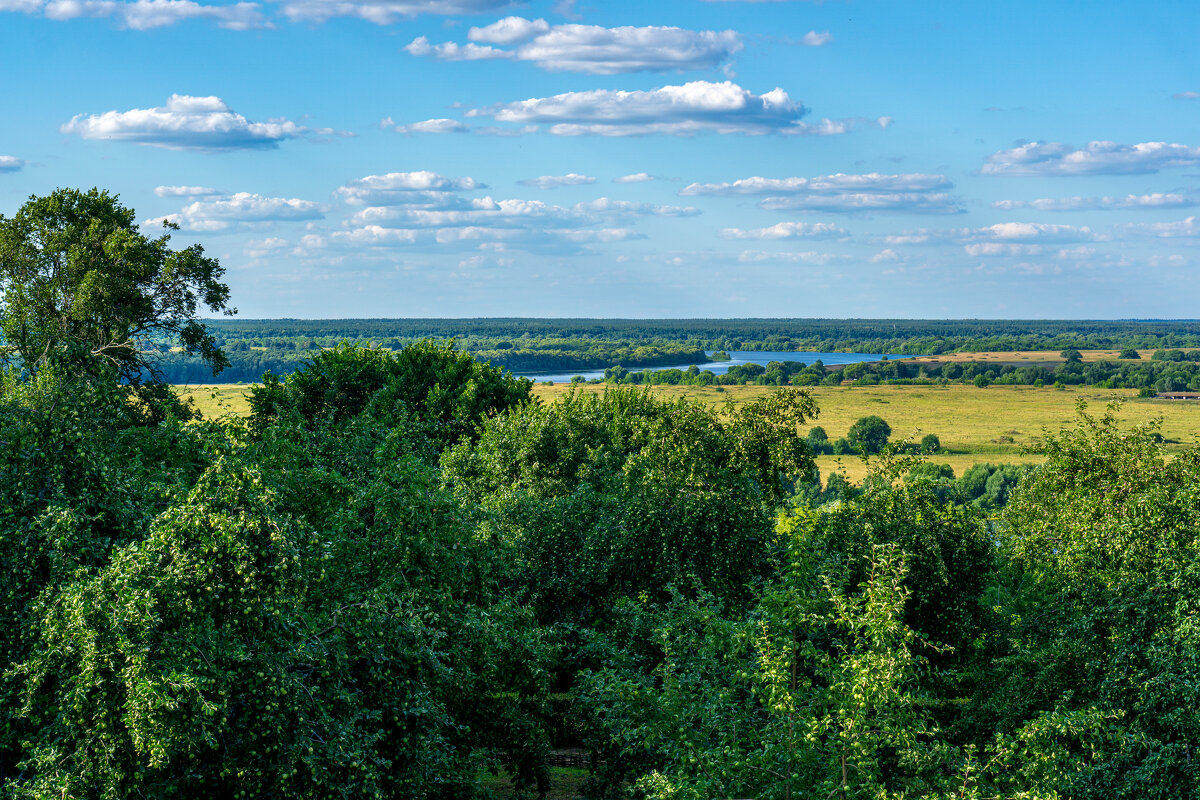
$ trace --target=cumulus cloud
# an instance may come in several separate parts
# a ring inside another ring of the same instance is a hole
[[[178,213],[150,220],[147,225],[159,225],[164,221],[174,223],[184,230],[199,232],[223,232],[234,228],[281,221],[302,221],[324,218],[324,209],[320,203],[293,198],[267,197],[252,193],[240,192],[231,195],[196,201],[187,205]]]
[[[949,232],[949,235],[961,241],[967,240],[1001,242],[1069,242],[1093,240],[1099,238],[1088,226],[1081,227],[1066,225],[1018,222],[1008,222],[972,229],[961,229]]]
[[[694,207],[685,207],[666,205],[659,205],[629,201],[613,200],[606,197],[602,197],[595,200],[579,203],[573,207],[575,211],[586,214],[597,214],[618,217],[633,217],[650,216],[673,217],[688,217],[697,215],[702,212]]]
[[[400,133],[428,133],[437,134],[460,133],[469,131],[470,127],[460,121],[446,118],[435,118],[404,125],[395,125],[394,130]]]
[[[321,22],[338,17],[350,17],[362,19],[380,25],[386,25],[404,19],[410,19],[420,15],[434,15],[457,16],[500,12],[513,4],[512,0],[284,0],[282,7],[283,13],[293,21]]]
[[[161,185],[154,189],[155,195],[162,198],[197,197],[217,195],[223,193],[216,189],[202,186],[168,185]]]
[[[989,256],[1021,256],[1038,255],[1043,252],[1043,246],[1034,244],[1022,244],[991,242],[966,244],[963,248],[967,255],[974,257]]]
[[[589,229],[567,230],[556,231],[555,234],[569,241],[579,243],[585,243],[596,242],[605,243],[643,239],[647,239],[646,235],[627,228],[605,228],[596,230]]]
[[[312,129],[282,118],[255,123],[234,112],[218,97],[197,97],[173,94],[162,107],[124,111],[110,111],[93,115],[79,114],[60,127],[60,132],[80,135],[84,138],[128,142],[172,149],[211,151],[239,149],[273,149],[282,141],[312,134],[330,135],[348,135],[329,129]]]
[[[436,204],[443,205],[454,193],[488,188],[487,185],[470,177],[447,177],[431,171],[391,172],[383,175],[372,175],[351,181],[336,190],[335,195],[348,204],[360,206],[412,205],[417,204],[427,205]]]
[[[1172,95],[1173,99],[1190,100],[1200,99],[1200,92],[1194,91],[1185,91]]]
[[[806,238],[813,239],[842,238],[849,235],[845,229],[829,223],[782,222],[772,226],[754,229],[727,228],[722,230],[720,234],[723,238],[736,239],[758,239],[762,240]]]
[[[1138,234],[1142,234],[1160,238],[1192,238],[1200,236],[1200,218],[1192,215],[1182,220],[1170,222],[1163,222],[1139,224],[1128,224],[1120,226],[1122,230]]]
[[[1028,246],[1109,240],[1111,236],[1097,233],[1087,226],[1077,226],[1042,223],[1006,222],[975,228],[923,229],[882,236],[879,240],[889,247],[925,244],[960,244],[968,247],[967,252],[972,255],[1013,255],[1034,253]],[[987,245],[978,248],[973,245]]]
[[[13,156],[4,155],[0,157],[0,172],[15,172],[21,170],[27,163],[23,160]]]
[[[1200,163],[1200,148],[1161,142],[1149,142],[1130,145],[1106,141],[1093,141],[1083,148],[1055,142],[1032,142],[997,152],[987,158],[980,172],[986,175],[1020,176],[1147,174],[1157,172],[1165,168],[1193,166]]]
[[[246,243],[243,250],[246,255],[251,258],[261,258],[281,252],[291,247],[287,240],[277,237],[268,237],[260,240],[251,240]]]
[[[41,14],[50,19],[69,20],[80,18],[112,18],[122,27],[135,30],[146,30],[173,25],[184,21],[196,19],[213,21],[221,27],[233,30],[245,30],[270,27],[261,13],[261,4],[254,2],[242,2],[225,5],[209,5],[186,0],[87,0],[0,0],[0,11],[16,11],[32,14]]]
[[[993,207],[1004,210],[1012,210],[1029,208],[1041,211],[1060,211],[1138,209],[1183,208],[1197,205],[1197,200],[1181,194],[1171,193],[1156,193],[1144,195],[1128,195],[1124,197],[1089,197],[1045,198],[1028,201],[1004,200],[994,202]]]
[[[467,44],[454,43],[431,44],[426,36],[418,37],[404,49],[414,56],[431,56],[444,61],[507,59],[530,62],[545,70],[605,75],[645,71],[657,72],[711,69],[727,61],[743,47],[740,36],[734,31],[697,31],[661,26],[607,28],[593,25],[569,24],[550,26],[545,20],[508,17],[489,26],[470,28]]]
[[[804,46],[819,47],[829,43],[833,40],[832,34],[825,32],[819,33],[815,31],[810,31],[800,40]]]
[[[779,87],[759,96],[729,81],[719,83],[696,81],[677,86],[664,86],[657,89],[631,91],[597,90],[573,92],[470,110],[468,116],[488,116],[505,123],[550,124],[550,133],[558,135],[597,134],[615,136],[642,135],[656,133],[685,135],[703,132],[761,134],[784,132],[809,132],[800,120],[808,110]]]
[[[472,27],[468,33],[468,39],[476,42],[480,41],[500,45],[512,45],[527,41],[550,31],[552,27],[543,19],[531,20],[517,16],[510,16],[489,25],[481,27]]]
[[[532,179],[526,179],[518,182],[522,185],[529,186],[545,190],[566,186],[593,184],[597,178],[572,172],[566,175],[554,176],[547,175]]]
[[[928,214],[954,214],[963,213],[964,209],[957,199],[946,193],[896,193],[844,192],[839,194],[823,195],[767,197],[758,204],[768,210],[802,213],[809,212],[849,213],[862,212],[902,212]]]
[[[731,182],[706,184],[694,183],[681,190],[680,195],[733,196],[768,195],[760,202],[760,206],[770,210],[799,212],[859,212],[890,211],[935,214],[953,214],[962,212],[961,203],[944,190],[954,186],[944,175],[914,173],[910,174],[839,174],[809,178],[798,177],[776,178],[752,177]]]
[[[644,172],[639,172],[614,178],[612,182],[626,184],[648,182],[657,179],[653,176]]]
[[[889,248],[881,251],[870,257],[870,263],[883,263],[892,262],[900,260],[899,255],[893,250]]]
[[[706,195],[713,196],[811,194],[835,195],[847,192],[880,193],[912,193],[929,192],[952,188],[953,184],[943,175],[914,173],[910,174],[882,174],[878,173],[852,174],[839,173],[812,178],[795,177],[781,178],[766,178],[757,176],[726,183],[692,183],[680,191],[681,195]]]
[[[742,263],[768,263],[773,262],[798,263],[814,265],[823,265],[835,262],[849,260],[849,256],[842,254],[836,254],[813,251],[791,252],[776,252],[754,251],[748,250],[738,254],[738,261]]]

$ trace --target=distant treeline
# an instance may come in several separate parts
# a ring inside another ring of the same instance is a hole
[[[677,384],[686,385],[743,385],[748,384],[786,386],[838,385],[848,380],[858,385],[897,384],[969,383],[982,387],[990,385],[1086,385],[1107,388],[1139,389],[1147,397],[1161,392],[1200,391],[1200,350],[1176,350],[1156,350],[1149,360],[1126,358],[1113,361],[1082,362],[1077,352],[1068,350],[1059,355],[1065,360],[1033,364],[997,364],[993,362],[919,362],[889,359],[877,362],[860,362],[830,369],[818,361],[808,365],[798,362],[771,362],[766,365],[744,364],[733,367],[724,375],[714,375],[711,371],[694,368],[683,371],[677,369],[630,371],[618,366],[605,371],[608,383],[643,385]]]
[[[268,369],[277,374],[292,373],[314,352],[347,341],[395,350],[424,339],[454,340],[457,348],[480,359],[519,372],[566,372],[602,369],[619,364],[627,370],[706,362],[705,350],[860,352],[917,355],[1006,350],[1120,349],[1175,349],[1200,347],[1200,321],[1127,320],[1123,321],[726,319],[665,320],[488,318],[484,319],[240,320],[221,319],[205,322],[232,363],[219,378],[224,381],[255,381]],[[162,342],[160,365],[167,380],[176,383],[200,383],[212,379],[201,363],[169,352],[170,343]]]
[[[1200,347],[1200,320],[968,320],[836,319],[567,319],[483,318],[477,319],[253,320],[214,320],[207,324],[221,339],[289,339],[314,338],[385,343],[390,339],[405,342],[426,338],[459,340],[461,349],[472,351],[485,342],[506,340],[573,339],[638,342],[682,342],[704,350],[804,350],[842,352],[882,352],[919,355],[961,351],[1050,349],[1165,348]]]

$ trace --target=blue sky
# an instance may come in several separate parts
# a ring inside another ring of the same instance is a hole
[[[1194,278],[1200,235],[1200,8],[1193,3],[709,2],[702,0],[507,3],[500,0],[293,0],[220,4],[177,0],[0,0],[0,60],[5,121],[0,127],[0,213],[12,214],[28,196],[63,186],[110,189],[154,232],[166,218],[181,226],[176,243],[199,242],[221,261],[243,317],[543,316],[644,317],[1197,317],[1200,283]]]

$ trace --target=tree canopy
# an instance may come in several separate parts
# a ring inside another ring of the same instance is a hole
[[[99,190],[60,189],[45,197],[32,197],[11,217],[0,216],[0,325],[10,362],[14,356],[25,369],[35,370],[57,356],[92,357],[114,368],[122,380],[134,384],[157,377],[153,350],[160,346],[179,346],[185,354],[201,357],[215,375],[228,362],[197,315],[203,310],[231,313],[228,286],[221,282],[224,270],[216,259],[206,256],[199,244],[173,251],[168,233],[154,238],[141,233],[133,210],[123,207],[115,196]]]

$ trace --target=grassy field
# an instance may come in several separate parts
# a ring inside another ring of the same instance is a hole
[[[180,389],[180,395],[186,400],[191,400],[206,419],[216,419],[228,414],[239,416],[247,415],[250,411],[248,400],[250,386],[242,384],[216,384],[192,386]]]
[[[1100,389],[1089,387],[1043,388],[1008,386],[928,386],[808,387],[818,404],[820,416],[811,424],[823,426],[831,440],[844,436],[855,420],[873,414],[887,420],[893,431],[893,439],[907,437],[917,440],[929,432],[938,436],[944,450],[931,460],[952,465],[957,475],[975,463],[1036,463],[1042,459],[1035,452],[1044,433],[1073,425],[1077,401],[1086,400],[1092,413],[1102,414],[1110,401],[1122,401],[1119,417],[1130,425],[1160,418],[1169,451],[1200,443],[1200,403],[1136,398],[1136,390]],[[207,418],[246,413],[248,385],[218,385],[191,388],[185,391]],[[662,386],[653,390],[666,397],[684,396],[719,405],[731,400],[735,406],[774,391],[772,387],[696,387]],[[857,457],[822,456],[818,461],[823,475],[838,469],[857,482],[866,471]],[[550,403],[572,390],[568,384],[535,385],[534,395]],[[580,391],[600,392],[603,385],[585,385]]]
[[[1119,418],[1130,425],[1162,418],[1162,434],[1169,441],[1169,450],[1200,443],[1200,403],[1136,398],[1136,390],[1067,387],[1062,389],[1009,386],[928,386],[808,387],[818,404],[819,416],[812,424],[822,426],[831,440],[845,436],[853,422],[866,415],[879,415],[891,425],[894,439],[907,437],[917,440],[929,433],[937,435],[944,449],[930,460],[951,465],[957,475],[976,463],[1038,463],[1043,459],[1035,452],[1046,430],[1057,431],[1074,424],[1077,401],[1086,401],[1092,414],[1102,414],[1111,401],[1122,402]],[[710,403],[732,401],[735,405],[766,395],[773,387],[679,387],[663,386],[654,389],[664,396],[684,396]],[[822,456],[817,460],[823,476],[837,469],[853,481],[859,481],[867,470],[856,456]],[[568,385],[535,386],[535,395],[550,402],[571,390]],[[584,391],[601,391],[602,386],[585,386]]]
[[[1057,364],[1064,360],[1058,351],[993,351],[975,353],[971,352],[949,353],[940,355],[896,357],[894,358],[917,362],[991,362],[997,364]],[[1119,361],[1120,350],[1081,350],[1080,355],[1083,362],[1108,361]],[[1138,350],[1141,359],[1150,360],[1154,350]]]

